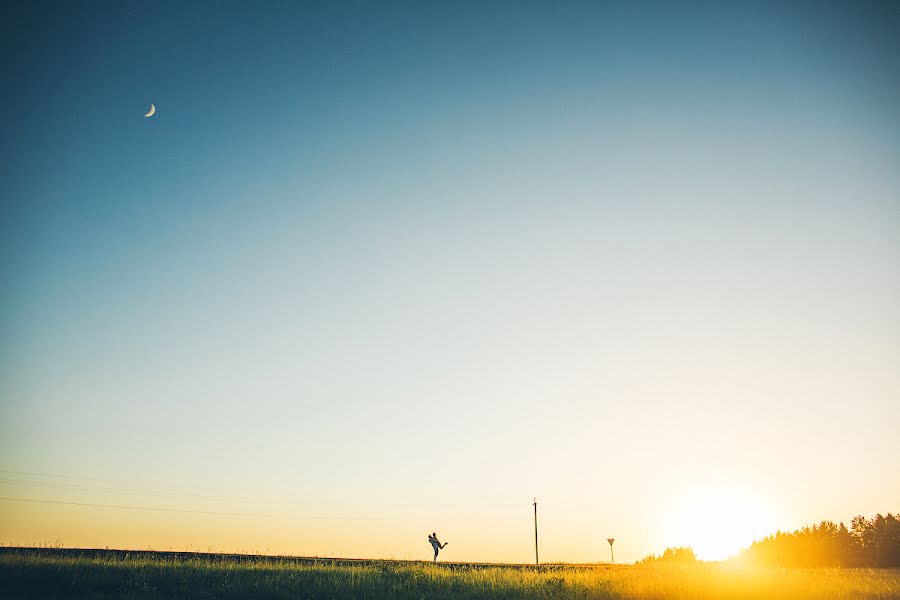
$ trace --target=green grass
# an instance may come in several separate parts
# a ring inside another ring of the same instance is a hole
[[[786,569],[745,569],[716,564],[624,566],[559,566],[540,569],[510,566],[475,566],[386,561],[299,561],[262,557],[244,559],[211,555],[180,556],[160,554],[115,554],[6,549],[0,553],[0,596],[7,598],[235,598],[358,599],[577,599],[631,598],[638,599],[804,599],[835,599],[900,598],[900,570],[835,569],[794,570]]]

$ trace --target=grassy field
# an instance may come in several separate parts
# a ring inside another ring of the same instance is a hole
[[[715,564],[626,566],[586,565],[562,565],[542,567],[426,563],[391,561],[352,561],[140,552],[4,549],[0,550],[0,596],[7,598],[214,598],[380,599],[586,599],[623,598],[646,599],[740,599],[751,598],[782,599],[835,599],[900,598],[900,571],[852,569],[786,570],[747,569]]]

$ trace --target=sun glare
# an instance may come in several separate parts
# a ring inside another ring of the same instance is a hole
[[[706,486],[689,491],[672,509],[672,546],[690,546],[700,560],[723,560],[735,555],[754,541],[774,531],[775,520],[771,511],[757,495],[739,488],[723,486]]]

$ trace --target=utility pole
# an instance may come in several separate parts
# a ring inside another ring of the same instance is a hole
[[[611,562],[614,563],[614,557],[613,548],[614,538],[607,538],[607,540],[610,546],[611,556]]]
[[[539,565],[538,548],[538,540],[537,517],[537,503],[535,498],[533,503],[534,509],[535,538],[535,559],[536,565]]]

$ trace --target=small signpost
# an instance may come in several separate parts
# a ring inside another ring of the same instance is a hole
[[[614,544],[615,539],[613,538],[607,538],[607,540],[610,546],[611,556],[611,562],[614,563],[613,542]]]

